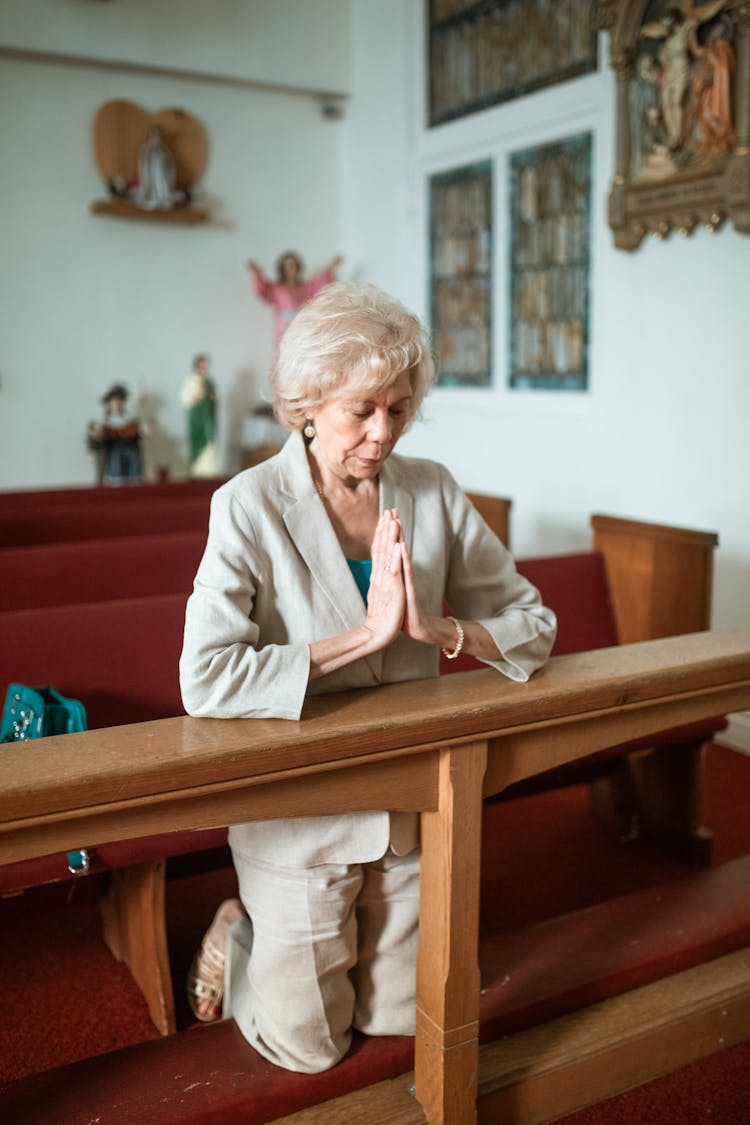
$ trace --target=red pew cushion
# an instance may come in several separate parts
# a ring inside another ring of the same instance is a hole
[[[178,678],[178,664],[182,641],[187,593],[4,612],[0,621],[3,643],[0,649],[0,683],[4,691],[9,683],[51,684],[66,695],[83,701],[91,729],[151,720],[183,714]]]
[[[173,593],[189,594],[205,544],[206,534],[205,530],[127,537],[115,537],[0,549],[0,610],[25,609]]]

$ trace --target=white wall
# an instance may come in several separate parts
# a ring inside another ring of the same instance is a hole
[[[313,269],[338,252],[338,163],[340,123],[322,116],[318,99],[295,93],[303,56],[311,58],[303,77],[344,89],[348,65],[348,0],[318,0],[315,50],[311,50],[312,23],[301,20],[308,41],[278,30],[278,14],[289,16],[296,0],[248,0],[211,4],[124,0],[99,5],[87,0],[30,0],[21,5],[0,0],[0,195],[0,415],[4,437],[0,445],[0,489],[93,482],[94,466],[83,439],[87,422],[101,415],[100,396],[114,380],[127,382],[135,403],[145,395],[153,423],[146,450],[149,473],[165,462],[177,476],[184,471],[185,424],[178,390],[196,351],[209,351],[222,400],[221,431],[228,468],[235,467],[242,420],[263,395],[272,354],[272,314],[253,296],[244,263],[250,255],[270,268],[281,249],[296,248]],[[212,222],[195,226],[123,220],[91,215],[90,202],[105,195],[94,164],[89,132],[97,108],[112,98],[127,98],[154,112],[168,105],[185,108],[203,123],[210,151],[199,203],[211,210]],[[236,55],[252,29],[261,42],[266,34],[266,51],[255,42],[247,56],[262,60],[283,91],[97,65],[102,53],[136,54],[139,40],[150,63],[189,69],[199,63],[197,44],[211,61]],[[197,35],[165,36],[164,12],[196,20]],[[57,44],[85,59],[77,65],[49,58]],[[114,15],[128,27],[111,28]]]
[[[750,274],[750,239],[727,227],[716,235],[700,229],[691,237],[647,242],[633,255],[615,250],[606,223],[606,201],[613,165],[614,87],[603,36],[599,72],[428,131],[424,126],[423,5],[406,0],[387,0],[377,5],[354,0],[353,98],[344,136],[343,235],[375,277],[427,315],[427,180],[431,173],[480,159],[494,160],[496,199],[495,383],[492,390],[434,390],[427,403],[427,420],[403,439],[403,451],[444,460],[464,486],[513,498],[513,543],[519,556],[572,549],[589,543],[588,516],[595,511],[718,531],[713,619],[718,628],[750,623],[750,364],[747,357],[747,279]],[[594,154],[590,390],[585,393],[506,390],[508,233],[507,160],[511,152],[588,129],[594,133]]]
[[[426,186],[429,174],[481,157],[494,159],[496,176],[496,381],[492,391],[435,391],[427,402],[427,420],[404,439],[404,450],[445,460],[464,486],[512,496],[514,545],[519,555],[561,550],[588,543],[588,515],[595,510],[718,531],[714,608],[717,627],[750,621],[750,445],[746,438],[750,388],[745,327],[750,239],[730,229],[645,244],[633,255],[614,250],[606,223],[606,200],[612,168],[613,81],[604,48],[600,72],[429,131],[424,124],[423,5],[420,0],[350,0],[333,0],[224,0],[208,6],[196,0],[122,0],[105,5],[86,0],[0,0],[0,190],[0,420],[0,488],[91,481],[93,469],[82,435],[104,389],[117,378],[155,399],[162,444],[151,459],[181,452],[184,426],[177,390],[195,351],[210,351],[222,393],[225,441],[232,445],[247,406],[261,394],[271,356],[271,313],[252,297],[242,263],[251,254],[270,266],[279,249],[296,246],[313,268],[337,252],[345,254],[344,274],[376,280],[425,315],[427,308]],[[507,233],[506,164],[509,152],[588,128],[594,132],[591,382],[589,393],[511,392],[505,389]],[[102,101],[127,96],[151,109],[178,104],[202,119],[209,139],[209,161],[203,186],[214,222],[193,228],[125,222],[89,215],[89,203],[102,194],[89,144],[89,125]],[[174,75],[174,70],[217,69],[224,60],[248,79],[291,86],[317,81],[352,91],[342,122],[324,119],[314,98]],[[33,48],[144,61],[173,68],[172,76],[92,65],[52,64],[18,53]],[[178,36],[164,34],[164,7],[182,19]],[[127,19],[116,36],[101,21]]]
[[[345,93],[348,87],[349,40],[349,0],[165,0],[25,0],[0,0],[0,42],[4,48],[22,51],[51,52],[60,57],[82,57],[161,68],[166,67],[292,87],[310,88]]]

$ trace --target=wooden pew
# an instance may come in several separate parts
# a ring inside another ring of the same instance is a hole
[[[715,716],[708,720],[667,729],[651,740],[636,740],[616,745],[599,754],[517,783],[503,792],[503,799],[577,783],[590,785],[591,803],[598,813],[613,823],[621,836],[650,838],[688,863],[709,864],[713,837],[700,823],[700,796],[704,744],[727,726],[725,717]],[[619,586],[611,584],[606,557],[599,550],[517,561],[519,570],[541,590],[544,601],[557,611],[558,629],[553,656],[618,645],[621,639],[613,604]],[[650,567],[635,578],[653,585],[656,567]],[[640,628],[648,634],[652,622],[641,613]],[[653,524],[650,529],[658,536],[667,529]],[[680,620],[674,617],[675,630],[683,633]],[[695,604],[685,598],[685,609],[692,610]],[[708,628],[708,620],[700,620],[701,628]],[[624,573],[633,585],[629,570]]]
[[[41,544],[0,550],[0,611],[37,609],[175,593],[189,594],[206,543],[206,529],[181,531]]]
[[[180,531],[205,531],[208,522],[209,496],[183,496],[174,500],[134,500],[126,504],[112,504],[107,498],[98,503],[56,505],[52,507],[10,512],[0,512],[0,542],[6,547],[17,547],[66,541],[155,534]]]
[[[83,701],[92,730],[183,714],[178,681],[178,661],[183,629],[186,594],[181,593],[12,611],[0,614],[0,631],[5,642],[0,652],[0,682],[53,683],[60,691]],[[64,848],[17,864],[0,862],[0,893],[12,893],[30,887],[110,871],[109,891],[101,901],[105,940],[115,956],[126,961],[144,990],[154,1023],[163,1034],[175,1029],[163,907],[165,862],[168,857],[226,845],[226,827],[220,826],[213,831],[178,833],[157,831],[144,838],[124,838],[94,850],[85,836],[72,848],[87,850],[88,865],[83,875],[70,872]],[[38,742],[20,744],[28,755],[36,757]],[[148,899],[149,910],[143,911],[143,900]]]
[[[102,488],[32,493],[0,493],[0,544],[2,548],[30,547],[34,545],[116,537],[146,536],[179,531],[207,531],[211,495],[222,481],[191,481],[170,485],[140,485],[127,488]],[[472,498],[495,533],[508,544],[510,501],[497,497],[472,494]]]
[[[719,538],[713,533],[598,514],[591,516],[592,546],[589,551],[517,559],[518,568],[541,592],[558,617],[558,633],[552,655],[560,655],[710,628],[713,554]],[[503,800],[548,788],[580,783],[590,784],[592,806],[624,835],[648,837],[691,863],[707,864],[711,858],[712,835],[700,823],[700,798],[704,743],[727,726],[725,717],[718,716],[662,732],[650,746],[643,740],[614,745],[602,754],[525,779],[509,787],[502,795]],[[469,657],[452,662],[441,660],[441,672],[449,673],[481,666]]]
[[[108,535],[106,539],[88,538],[91,528],[89,519],[82,521],[85,538],[65,539],[61,542],[37,542],[18,547],[5,546],[0,551],[0,610],[31,610],[39,607],[114,600],[118,598],[175,593],[189,594],[206,541],[208,526],[208,502],[201,516],[201,527],[195,530],[163,532],[152,520],[138,534]],[[507,543],[510,502],[495,496],[474,496],[473,500],[500,539]],[[81,505],[82,514],[93,509],[90,503]],[[80,517],[76,517],[73,527],[81,525]],[[100,497],[101,489],[90,489]],[[46,531],[39,531],[40,537],[46,538]]]
[[[157,500],[171,500],[189,497],[209,497],[225,478],[219,479],[196,479],[146,483],[118,487],[102,486],[82,486],[54,487],[43,489],[0,490],[0,513],[30,511],[36,508],[47,509],[57,506],[83,505],[93,503],[125,504],[132,501]]]
[[[603,556],[620,643],[629,643],[710,629],[714,552],[719,542],[717,533],[596,514],[591,517],[594,550]],[[622,756],[617,771],[591,785],[591,801],[598,812],[626,828],[627,819],[639,818],[641,830],[665,845],[686,843],[682,854],[696,862],[710,861],[711,838],[699,824],[703,742],[708,736],[704,728],[684,738],[656,745],[651,753]]]
[[[38,546],[0,551],[0,591],[27,601],[40,600],[47,607],[0,614],[5,643],[0,660],[0,682],[53,683],[58,689],[84,701],[92,728],[182,714],[176,677],[185,601],[202,546],[203,531]],[[711,837],[698,821],[702,744],[726,724],[717,718],[661,733],[656,751],[642,739],[611,747],[596,759],[547,771],[509,786],[501,796],[509,798],[552,786],[591,782],[597,808],[615,821],[620,831],[639,830],[694,862],[709,862]],[[102,903],[106,939],[115,955],[125,959],[145,992],[155,1024],[166,1034],[174,1029],[173,1003],[168,972],[165,922],[159,911],[150,912],[151,931],[139,929],[143,895],[161,904],[164,893],[164,862],[171,856],[223,844],[226,834],[219,826],[207,834],[163,833],[95,848],[83,837],[75,846],[88,848],[92,872],[113,871],[109,893]],[[593,551],[519,562],[519,568],[538,585],[561,619],[556,653],[566,653],[618,643],[603,553]],[[0,869],[0,893],[71,878],[64,852]],[[502,499],[473,497],[497,534],[506,533],[510,503]],[[636,532],[643,541],[663,544],[671,541],[671,529],[639,523]],[[704,583],[710,581],[710,545],[716,538],[705,534],[699,561]],[[636,580],[654,587],[659,569],[653,564],[639,568]],[[605,518],[612,534],[624,523],[618,542],[629,546],[629,522]],[[181,592],[133,599],[129,596],[161,588]],[[476,661],[443,662],[443,671],[453,672]],[[31,591],[22,577],[38,579]],[[114,600],[89,603],[87,599],[106,596]],[[149,960],[161,968],[156,981]],[[622,572],[633,588],[634,579],[626,568]],[[68,605],[46,605],[51,597]],[[702,587],[699,604],[707,602]],[[677,530],[678,544],[686,534]],[[687,533],[693,542],[700,533]]]
[[[511,517],[512,502],[509,498],[471,492],[466,495],[491,529],[504,545],[510,549],[511,541],[510,521]]]
[[[594,513],[590,520],[593,533],[593,549],[604,555],[614,610],[621,644],[703,630],[709,627],[711,612],[713,553],[718,543],[717,533],[627,519]]]
[[[482,799],[519,780],[628,738],[646,737],[664,727],[745,708],[750,704],[750,629],[664,639],[556,658],[526,685],[503,683],[490,671],[309,699],[300,722],[173,719],[39,741],[32,756],[25,747],[7,746],[7,782],[0,793],[0,862],[10,862],[69,848],[82,838],[100,842],[247,819],[384,808],[421,812],[423,845],[415,1057],[415,1090],[430,1125],[477,1120],[479,980],[477,967],[479,838]],[[745,1033],[750,1001],[750,963],[734,960],[732,987],[727,987],[725,964],[704,985],[701,1007],[722,1006],[726,1043]],[[655,1046],[676,1038],[673,1020],[640,1041],[640,1066],[652,1065]],[[498,1090],[490,1073],[482,1077],[482,1101],[489,1106]],[[402,1121],[404,1087],[391,1090],[397,1108],[389,1120]],[[377,1120],[358,1100],[359,1120]],[[695,1026],[695,1009],[679,1018]]]

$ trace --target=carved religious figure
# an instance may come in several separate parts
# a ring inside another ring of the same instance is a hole
[[[697,151],[699,156],[709,159],[724,152],[734,144],[736,133],[732,116],[732,87],[734,79],[736,62],[735,51],[731,41],[731,30],[723,20],[719,20],[710,28],[705,46],[697,46],[698,63],[693,82],[693,92],[695,100],[695,121],[697,137]]]
[[[670,6],[656,19],[647,20],[640,29],[641,39],[659,41],[658,50],[643,50],[638,59],[638,78],[634,98],[635,123],[641,142],[637,158],[642,162],[641,175],[648,179],[672,175],[700,150],[701,156],[722,151],[732,142],[730,74],[733,68],[733,49],[722,26],[717,19],[727,0],[714,0],[701,4],[683,0],[679,6]],[[705,26],[706,34],[703,43],[698,32]]]
[[[138,183],[130,190],[130,199],[139,206],[149,210],[170,210],[176,203],[184,201],[185,193],[176,189],[176,166],[174,158],[164,141],[160,128],[157,124],[151,124],[148,129],[147,137],[138,154]]]
[[[608,0],[601,0],[599,22],[610,33],[610,56],[616,79],[616,129],[615,168],[608,204],[609,221],[617,247],[633,251],[647,233],[663,239],[675,230],[687,235],[700,226],[717,231],[728,218],[737,230],[750,234],[750,0]]]

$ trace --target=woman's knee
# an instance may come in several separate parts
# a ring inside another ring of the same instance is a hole
[[[335,1066],[347,1053],[351,1044],[351,1029],[335,1034],[310,1034],[310,1027],[297,1028],[288,1026],[281,1026],[278,1022],[265,1018],[262,1012],[245,1010],[230,1012],[245,1038],[262,1056],[281,1068],[295,1072],[312,1074],[322,1072]]]

